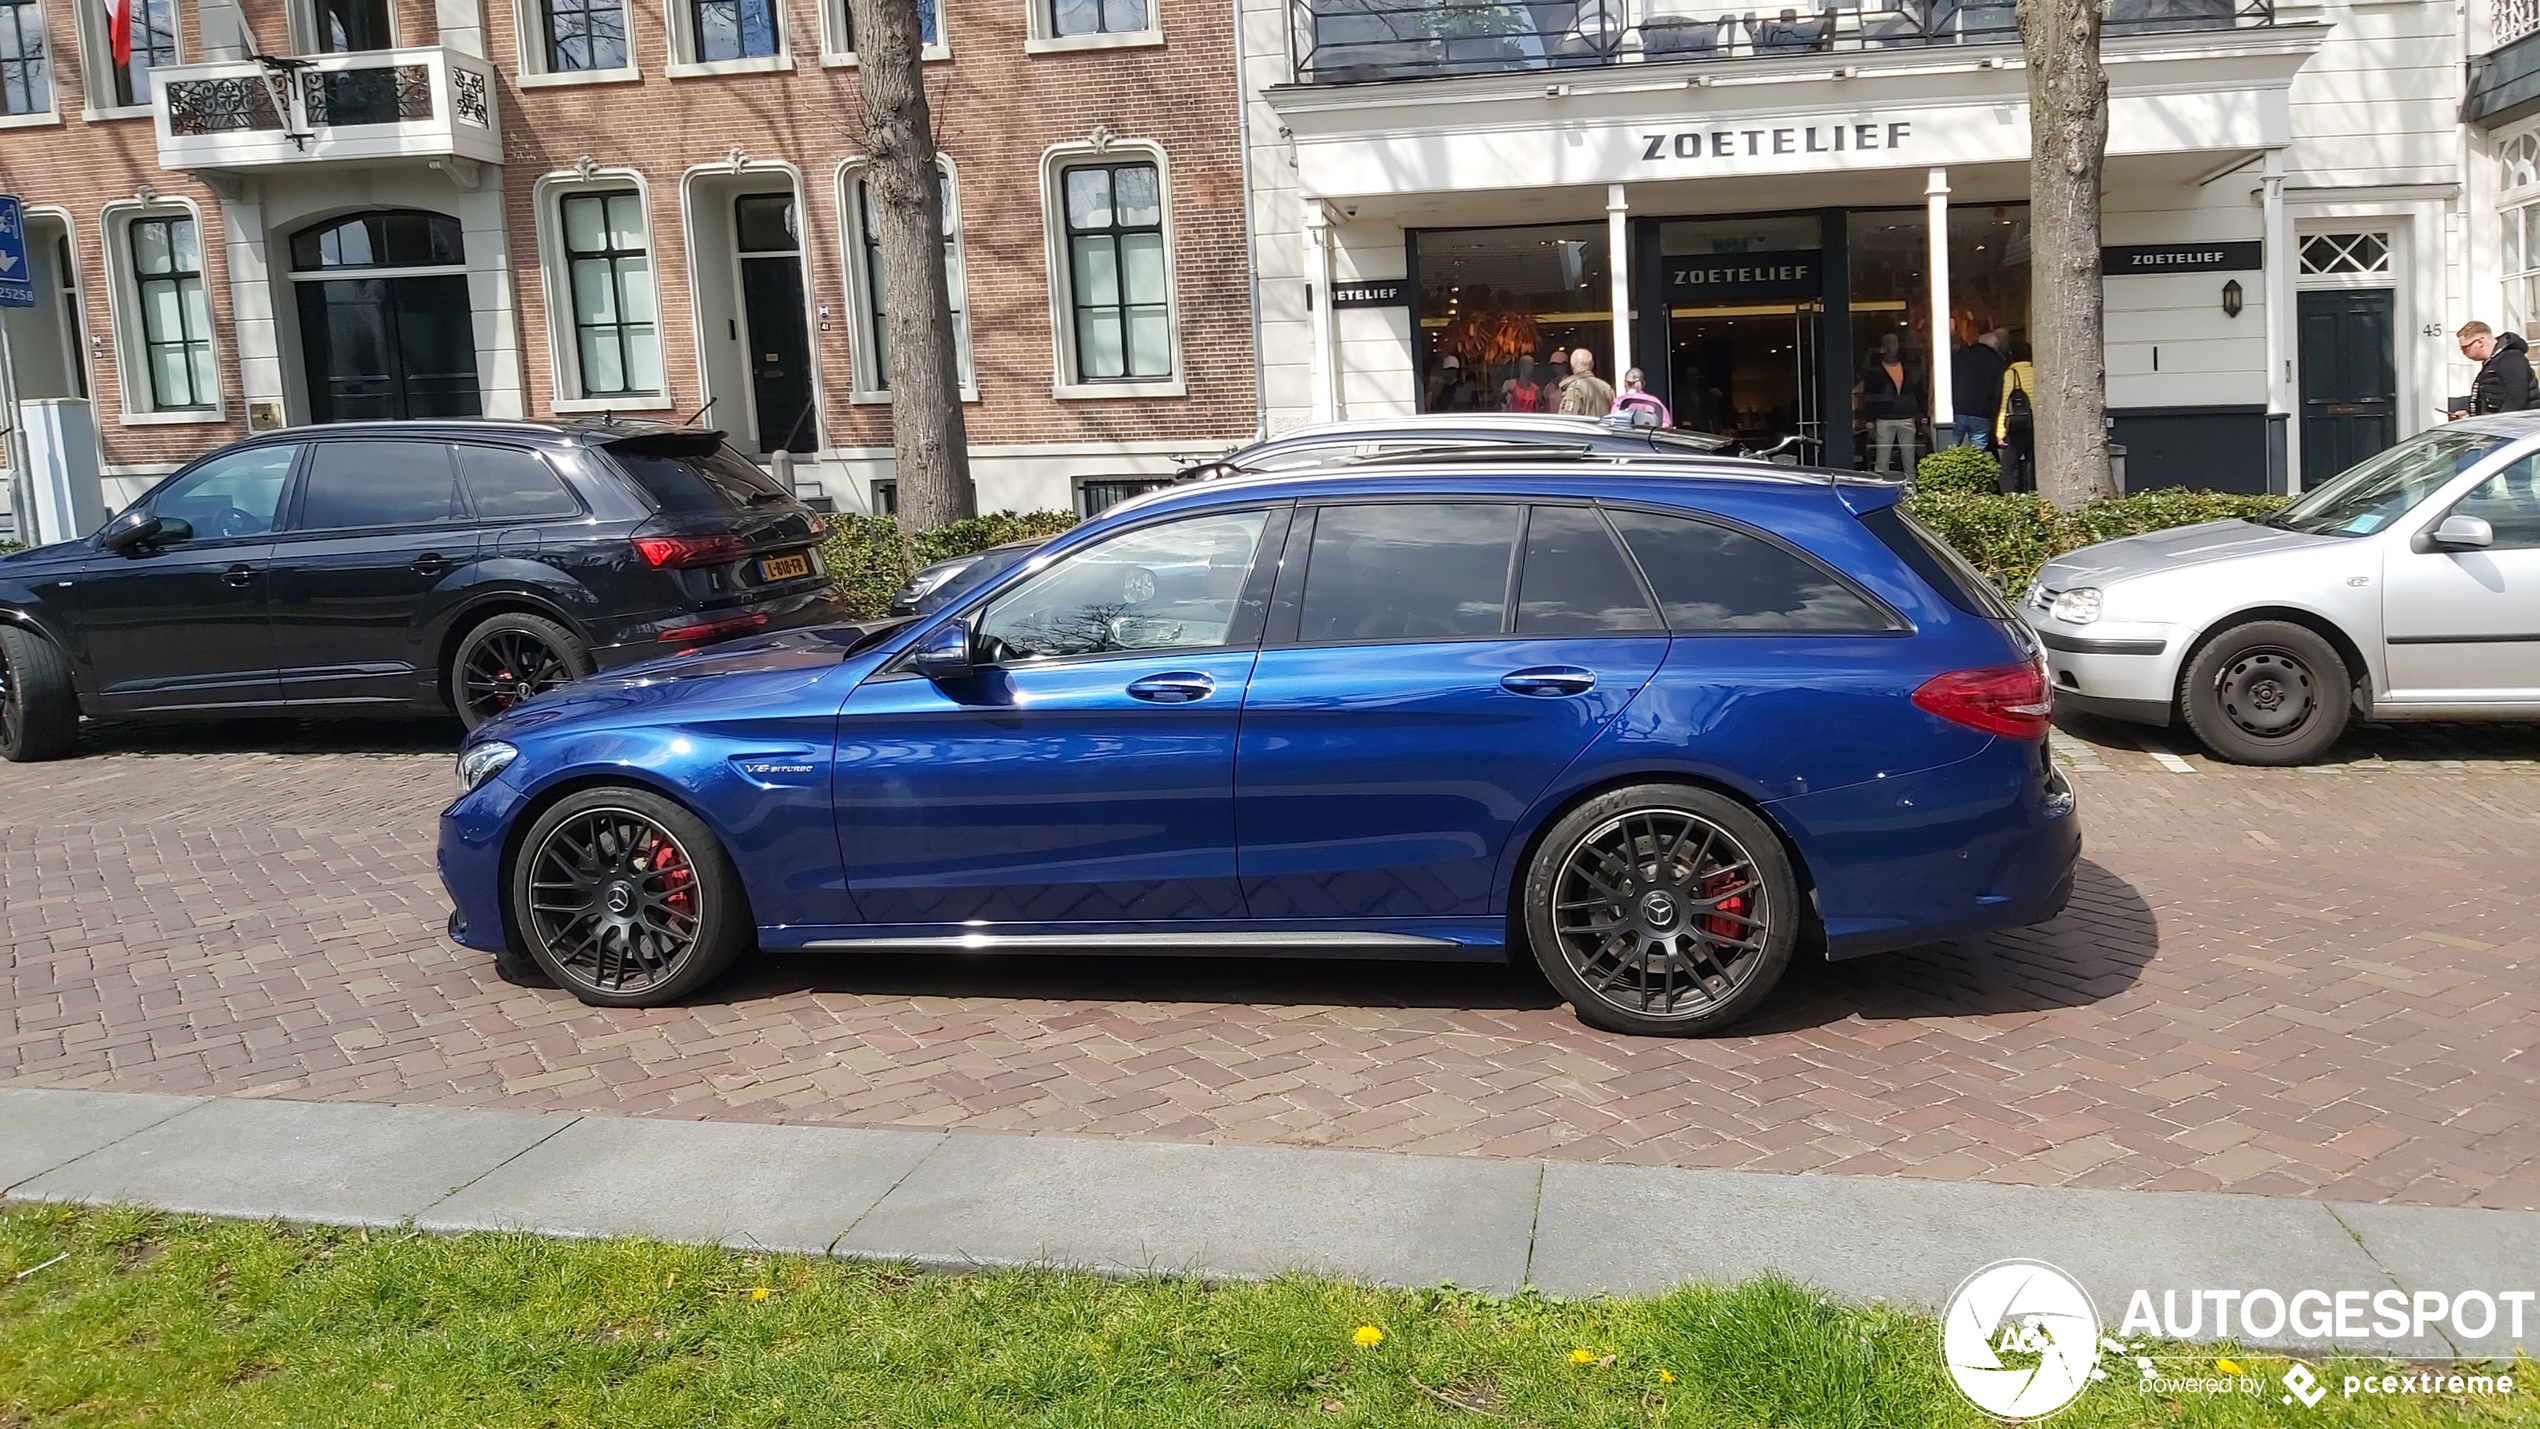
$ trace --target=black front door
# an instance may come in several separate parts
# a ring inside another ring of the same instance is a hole
[[[474,417],[481,413],[468,285],[465,274],[308,280],[297,283],[312,419],[318,422],[388,419]]]
[[[2302,412],[2302,468],[2306,489],[2391,446],[2397,439],[2393,289],[2360,289],[2301,292],[2298,309]]]
[[[790,255],[778,257],[745,256],[741,261],[746,324],[759,450],[809,452],[817,446],[811,409],[812,389],[799,257]]]

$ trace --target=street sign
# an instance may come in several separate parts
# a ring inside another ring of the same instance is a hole
[[[33,307],[36,300],[28,258],[23,211],[20,201],[16,196],[0,195],[0,307]]]

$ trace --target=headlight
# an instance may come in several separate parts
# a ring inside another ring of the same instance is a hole
[[[463,789],[472,791],[499,773],[517,758],[519,752],[515,746],[499,741],[487,741],[465,748],[458,757],[455,769]]]
[[[2102,591],[2097,588],[2084,587],[2066,590],[2055,598],[2050,613],[2053,618],[2069,624],[2085,625],[2099,620],[2102,609]]]

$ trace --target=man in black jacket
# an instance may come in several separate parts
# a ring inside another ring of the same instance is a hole
[[[2540,406],[2540,384],[2535,379],[2525,340],[2515,333],[2496,334],[2483,322],[2471,321],[2456,333],[2462,355],[2481,364],[2474,384],[2470,409],[2472,415],[2528,410]]]

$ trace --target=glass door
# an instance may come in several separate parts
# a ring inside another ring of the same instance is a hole
[[[1820,354],[1824,316],[1820,222],[1814,215],[1667,222],[1660,229],[1661,279],[1666,301],[1669,377],[1677,426],[1732,438],[1751,451],[1775,450],[1786,460],[1815,462],[1822,443]]]

